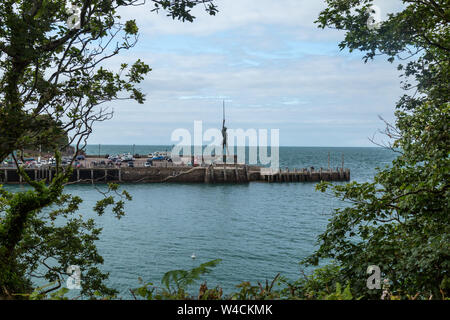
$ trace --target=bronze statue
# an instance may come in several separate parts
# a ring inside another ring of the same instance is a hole
[[[228,154],[227,137],[227,128],[225,125],[225,104],[223,100],[223,119],[222,136],[223,138],[222,143],[222,147],[224,158],[225,160],[225,156]]]

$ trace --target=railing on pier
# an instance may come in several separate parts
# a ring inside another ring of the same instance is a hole
[[[318,170],[316,170],[312,166],[311,168],[295,169],[292,170],[288,169],[283,170],[281,169],[276,170],[269,168],[261,168],[260,176],[262,181],[271,182],[307,182],[330,181],[350,181],[350,170],[346,168],[326,169],[321,168]]]

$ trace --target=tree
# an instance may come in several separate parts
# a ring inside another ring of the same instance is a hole
[[[35,131],[30,131],[25,135],[27,140],[23,142],[26,144],[20,146],[22,162],[24,162],[23,157],[23,150],[30,150],[36,152],[40,150],[50,152],[53,150],[62,150],[69,145],[69,138],[67,134],[63,128],[61,123],[56,122],[48,115],[40,115],[36,117],[36,120],[39,124],[39,128],[42,128],[38,135]]]
[[[52,141],[55,133],[69,137],[65,146],[54,144],[55,148],[62,149],[69,145],[74,145],[77,151],[84,146],[96,122],[109,120],[113,112],[103,106],[114,100],[134,100],[142,104],[145,97],[138,85],[152,69],[140,59],[130,65],[124,63],[116,70],[106,69],[103,65],[105,61],[136,45],[138,37],[138,28],[134,20],[123,22],[118,14],[119,9],[129,6],[145,5],[145,1],[121,0],[5,0],[0,7],[0,162],[15,151],[40,139]],[[58,283],[58,288],[69,264],[79,264],[85,276],[82,294],[91,296],[96,290],[103,294],[112,294],[113,290],[107,288],[101,283],[107,276],[95,267],[103,261],[93,245],[100,232],[92,220],[84,220],[73,217],[82,199],[64,194],[64,187],[71,173],[70,168],[63,168],[57,165],[56,175],[49,185],[32,181],[18,165],[17,158],[13,155],[22,177],[31,186],[30,190],[13,194],[0,188],[0,297],[7,297],[32,292],[32,276],[39,276]],[[212,1],[190,0],[152,0],[152,11],[164,10],[174,19],[193,22],[192,8],[198,5],[204,5],[207,12],[213,16],[218,10]],[[123,198],[131,199],[126,192],[119,193],[117,186],[111,185],[95,208],[100,215],[110,206],[119,218],[123,213]],[[40,275],[34,274],[39,266],[47,271]],[[68,10],[70,4],[77,6]]]
[[[345,207],[335,210],[326,231],[319,236],[319,249],[303,263],[316,265],[326,259],[336,260],[340,267],[340,272],[335,281],[342,283],[350,282],[356,296],[379,297],[381,292],[366,289],[367,269],[368,265],[379,265],[384,277],[389,279],[391,286],[402,297],[414,296],[440,298],[449,294],[450,261],[449,168],[450,137],[449,76],[450,49],[449,24],[450,12],[447,1],[431,0],[403,0],[404,10],[391,15],[375,31],[367,26],[372,0],[327,0],[328,8],[321,12],[317,22],[321,28],[329,27],[347,31],[339,47],[366,52],[365,63],[381,55],[387,57],[390,62],[401,61],[398,67],[404,77],[403,88],[408,92],[396,103],[396,125],[387,123],[384,132],[388,137],[388,143],[379,143],[399,154],[390,166],[378,170],[372,183],[353,183],[331,187],[334,195],[350,204]],[[330,190],[330,184],[322,183],[316,187],[322,191]]]

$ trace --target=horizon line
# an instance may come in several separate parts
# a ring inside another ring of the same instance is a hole
[[[375,145],[373,146],[326,146],[314,145],[310,146],[300,145],[281,145],[278,147],[292,147],[315,148],[377,148],[384,149],[384,147]],[[139,146],[143,147],[156,146],[174,146],[174,144],[110,144],[88,143],[87,146]],[[259,146],[237,145],[233,147],[273,147],[269,145],[267,146]],[[198,147],[198,145],[177,145],[180,147]],[[202,145],[202,147],[206,147],[211,145]],[[220,147],[220,145],[217,146]]]

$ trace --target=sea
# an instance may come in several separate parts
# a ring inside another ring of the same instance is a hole
[[[64,191],[84,198],[79,213],[86,217],[95,217],[96,222],[103,230],[96,244],[105,262],[100,268],[110,274],[107,284],[119,291],[119,297],[130,299],[130,290],[140,286],[139,278],[160,288],[162,275],[171,270],[181,269],[188,270],[210,260],[221,259],[221,263],[210,273],[202,276],[201,281],[191,288],[193,295],[198,289],[200,282],[207,281],[208,287],[221,286],[226,294],[237,290],[236,286],[246,280],[256,285],[272,279],[279,273],[284,277],[293,281],[301,277],[305,269],[298,263],[317,249],[317,238],[325,229],[334,209],[347,205],[331,195],[314,190],[316,183],[251,183],[242,185],[212,184],[124,184],[120,187],[127,190],[134,199],[125,206],[126,215],[120,220],[107,213],[100,217],[94,214],[92,208],[102,196],[92,185],[69,185]],[[327,168],[329,160],[332,168],[341,167],[343,158],[345,167],[351,169],[351,181],[364,182],[372,181],[377,169],[389,166],[396,155],[390,150],[374,147],[279,147],[280,167],[299,168]],[[87,154],[110,154],[131,153],[146,154],[158,151],[172,150],[170,146],[106,145],[87,145]],[[9,185],[8,190],[20,190],[25,187]]]

